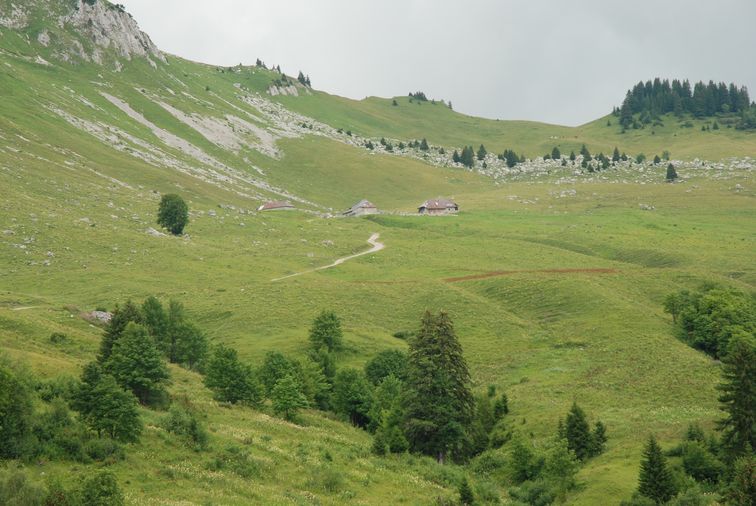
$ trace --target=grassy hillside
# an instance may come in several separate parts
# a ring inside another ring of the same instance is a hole
[[[753,166],[679,166],[682,183],[665,184],[663,167],[630,167],[577,177],[572,168],[521,174],[497,182],[468,171],[430,165],[411,157],[375,154],[319,127],[301,127],[301,123],[320,123],[370,137],[421,138],[449,147],[483,143],[493,152],[509,147],[533,156],[559,145],[564,153],[586,143],[594,153],[618,147],[628,153],[672,151],[673,157],[714,159],[756,154],[756,135],[728,129],[702,133],[699,122],[689,129],[666,117],[664,126],[621,134],[603,118],[576,129],[528,122],[491,121],[461,115],[440,104],[374,99],[353,101],[299,88],[299,97],[269,97],[265,93],[276,75],[261,69],[221,69],[172,57],[153,66],[142,58],[103,63],[61,63],[50,48],[34,42],[44,23],[20,30],[0,29],[0,350],[11,362],[27,364],[40,377],[79,376],[82,365],[94,357],[102,330],[81,318],[82,312],[152,295],[180,300],[213,342],[229,344],[256,367],[270,349],[303,358],[310,321],[323,309],[334,309],[344,321],[346,348],[338,357],[339,365],[360,367],[380,350],[407,347],[394,333],[416,329],[423,310],[448,310],[455,322],[477,392],[493,384],[510,396],[510,426],[543,447],[574,400],[608,427],[608,451],[584,465],[568,504],[616,504],[633,492],[643,439],[654,432],[664,444],[678,437],[692,421],[710,428],[719,415],[715,397],[720,365],[675,339],[661,303],[669,292],[710,281],[752,292],[756,281]],[[470,470],[413,456],[375,457],[369,435],[330,415],[308,410],[298,426],[273,417],[268,406],[261,411],[218,405],[196,374],[173,367],[170,393],[201,410],[211,435],[210,451],[196,453],[161,428],[162,411],[142,410],[148,427],[141,443],[128,446],[126,460],[112,464],[130,504],[394,504],[430,504],[437,496],[454,497],[459,479]],[[459,216],[436,218],[390,214],[360,220],[324,217],[365,197],[388,211],[411,211],[424,198],[452,195],[463,209]],[[186,238],[150,236],[160,193],[181,192],[192,210]],[[380,233],[386,249],[319,272],[275,282],[275,278],[317,267],[363,249],[372,233]],[[32,472],[74,483],[97,466],[56,463],[30,466]],[[246,472],[214,468],[232,446],[249,453]],[[301,212],[255,213],[262,201],[294,197]],[[506,500],[507,481],[471,474],[474,487],[491,487]],[[70,342],[56,345],[49,338],[54,331],[67,334]]]

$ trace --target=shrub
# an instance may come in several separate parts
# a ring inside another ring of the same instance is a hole
[[[124,497],[121,491],[114,474],[106,471],[102,471],[87,479],[83,484],[80,492],[81,502],[88,506],[122,506],[124,503]]]
[[[207,468],[213,471],[229,470],[240,477],[247,479],[260,476],[262,469],[260,464],[251,456],[247,450],[237,446],[228,446],[225,450],[218,454],[208,463]]]
[[[0,469],[0,504],[6,505],[33,506],[44,504],[47,494],[45,488],[41,485],[30,481],[26,473],[18,469],[12,469],[6,470]]]
[[[31,426],[31,420],[33,409],[29,388],[24,384],[10,371],[0,366],[0,458],[15,458],[21,456],[24,447],[28,442]]]
[[[55,332],[50,335],[49,341],[53,344],[59,345],[68,343],[69,339],[67,335],[63,333],[57,332]]]
[[[407,359],[407,354],[399,350],[386,350],[381,352],[366,363],[364,370],[367,378],[372,384],[378,386],[388,375],[393,375],[398,379],[402,380],[406,377]]]
[[[188,445],[199,451],[207,449],[208,445],[208,433],[197,418],[195,414],[188,410],[174,405],[170,410],[168,415],[164,419],[162,425],[167,431],[185,439]]]

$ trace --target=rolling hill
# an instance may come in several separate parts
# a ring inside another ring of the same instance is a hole
[[[463,115],[442,104],[401,97],[351,100],[316,91],[274,71],[255,66],[221,68],[162,53],[121,8],[103,1],[0,0],[0,354],[6,363],[23,363],[39,378],[76,377],[97,352],[102,330],[80,314],[153,295],[180,300],[213,342],[234,346],[244,360],[258,367],[269,350],[303,358],[311,321],[323,309],[334,309],[343,321],[346,345],[338,365],[360,367],[381,350],[407,348],[394,333],[416,329],[424,309],[449,311],[454,319],[477,393],[494,384],[510,398],[509,424],[542,448],[574,401],[609,427],[607,451],[580,468],[577,488],[566,499],[571,504],[617,504],[635,490],[642,442],[652,432],[665,444],[679,437],[690,423],[714,427],[720,364],[677,340],[661,305],[668,292],[714,282],[752,293],[755,281],[754,195],[756,133],[727,129],[701,131],[707,120],[663,118],[663,125],[621,134],[612,115],[575,128],[531,122],[486,120]],[[140,443],[127,446],[125,459],[111,464],[130,504],[431,504],[438,498],[456,497],[459,480],[467,474],[476,490],[506,501],[508,483],[499,476],[412,455],[374,457],[369,434],[330,414],[307,409],[297,425],[274,417],[270,411],[218,404],[195,372],[171,366],[170,395],[196,406],[210,432],[210,450],[196,453],[162,427],[163,411],[140,409],[147,427]],[[558,146],[564,155],[585,145],[595,154],[618,148],[630,155],[670,153],[682,181],[667,185],[663,165],[623,162],[597,173],[536,158]],[[152,231],[160,195],[180,192],[191,208],[186,237],[172,237]],[[57,462],[26,464],[30,473],[75,483],[100,465]],[[271,281],[363,250],[372,233],[379,233],[387,248],[331,269],[280,281]],[[439,196],[453,197],[461,206],[460,216],[432,218],[412,214],[421,201]],[[450,161],[451,151],[482,144],[489,150],[487,165],[468,170]],[[362,220],[333,216],[364,197],[387,213]],[[258,213],[258,206],[269,200],[291,200],[299,210],[286,213]],[[506,148],[526,154],[530,161],[509,170],[495,157]],[[214,465],[235,451],[247,454],[250,472]],[[425,138],[432,146],[428,152],[398,145]],[[65,344],[50,342],[53,332],[69,336]]]

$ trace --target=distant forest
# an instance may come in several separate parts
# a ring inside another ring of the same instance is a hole
[[[723,82],[717,83],[711,81],[707,84],[699,82],[692,86],[688,80],[663,80],[656,78],[652,81],[640,82],[628,91],[621,107],[615,108],[614,113],[620,117],[620,124],[624,129],[633,126],[633,114],[656,116],[671,113],[681,116],[687,113],[699,118],[723,114],[737,113],[745,117],[751,113],[751,103],[747,88],[743,86],[739,87],[732,83],[728,85]]]

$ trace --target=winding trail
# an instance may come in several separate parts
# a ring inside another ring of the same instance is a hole
[[[367,241],[371,246],[371,248],[363,252],[340,258],[330,264],[313,269],[273,279],[270,281],[274,282],[310,273],[335,267],[355,258],[380,251],[385,248],[385,244],[378,241],[380,234],[374,233]]]

